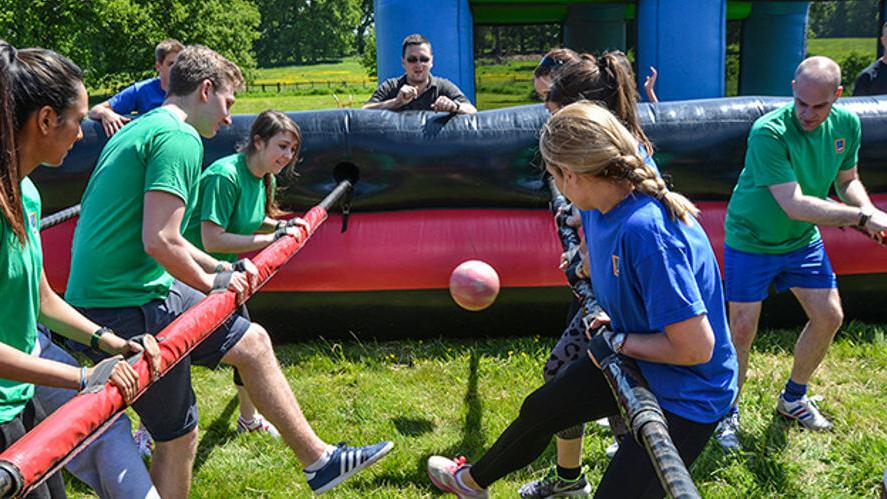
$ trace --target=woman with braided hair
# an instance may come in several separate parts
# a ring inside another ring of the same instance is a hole
[[[717,261],[702,227],[695,218],[699,210],[683,196],[670,190],[638,152],[638,140],[605,108],[583,101],[563,108],[543,127],[539,145],[546,167],[556,180],[559,188],[578,208],[586,210],[584,218],[595,237],[588,239],[590,272],[599,301],[610,316],[610,330],[593,337],[586,354],[561,370],[556,377],[525,398],[518,416],[473,467],[464,460],[433,456],[428,461],[428,473],[435,485],[461,498],[488,497],[487,487],[500,478],[533,462],[544,450],[556,432],[583,422],[617,414],[617,405],[599,366],[599,361],[615,353],[634,359],[664,411],[672,441],[688,467],[699,455],[736,394],[737,363],[729,334]],[[662,497],[663,491],[645,449],[632,438],[626,438],[614,456],[598,486],[595,497]]]
[[[641,128],[637,112],[637,95],[630,63],[622,52],[612,51],[598,56],[583,54],[558,66],[551,74],[546,91],[545,105],[552,114],[565,106],[583,100],[595,101],[610,110],[631,133],[638,144],[637,153],[655,173],[658,179],[658,169],[652,157],[652,143]],[[582,470],[582,448],[584,424],[558,431],[556,463],[545,476],[521,486],[519,493],[523,499],[542,499],[556,494],[576,496],[586,496],[591,489]],[[583,356],[587,345],[584,330],[583,318],[592,304],[588,303],[581,309],[579,300],[574,298],[569,310],[567,324],[560,338],[551,351],[543,369],[543,378],[548,382],[562,369]],[[570,260],[565,253],[561,266],[571,282],[589,278],[585,262],[587,253],[584,236],[581,251]],[[619,443],[630,432],[620,416],[609,417],[609,424],[616,441],[607,448],[606,453],[610,458],[617,452]],[[575,215],[570,218],[578,229],[583,211],[574,209]],[[589,228],[583,224],[583,236],[590,234]]]

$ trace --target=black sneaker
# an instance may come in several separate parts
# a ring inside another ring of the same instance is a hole
[[[548,474],[544,478],[526,484],[521,487],[518,492],[523,499],[541,499],[563,497],[587,497],[591,492],[591,485],[587,482],[584,472],[576,480],[567,480],[560,478],[557,474],[557,467],[552,467]]]

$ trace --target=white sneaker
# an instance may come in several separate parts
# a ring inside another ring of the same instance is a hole
[[[819,411],[815,402],[823,398],[818,396],[808,398],[806,395],[797,401],[791,402],[785,401],[784,392],[778,397],[777,408],[778,413],[787,418],[796,420],[805,428],[816,431],[826,431],[831,429],[833,425]]]
[[[153,438],[145,427],[140,426],[133,436],[134,441],[137,447],[140,456],[150,458],[152,455],[153,443]]]
[[[247,432],[266,432],[277,439],[281,435],[274,425],[269,422],[260,414],[256,413],[252,420],[245,420],[242,416],[238,416],[236,432],[240,433]]]
[[[606,456],[611,460],[619,450],[619,440],[614,437],[614,442],[608,446],[605,452]]]
[[[739,411],[734,411],[727,415],[719,422],[715,432],[715,438],[722,448],[733,451],[737,451],[741,449],[741,445],[738,438],[738,433],[740,425]]]
[[[460,470],[470,468],[470,465],[465,463],[465,458],[460,456],[454,459],[447,458],[442,456],[430,456],[427,462],[427,472],[430,479],[435,486],[442,491],[451,493],[460,499],[487,499],[489,496],[487,490],[475,490],[467,489],[458,483],[456,475]]]

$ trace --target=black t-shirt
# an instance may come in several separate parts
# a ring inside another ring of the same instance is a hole
[[[413,100],[404,106],[392,110],[395,111],[418,110],[431,110],[431,105],[441,96],[445,96],[458,103],[470,103],[458,87],[447,79],[430,75],[431,81],[424,91]],[[367,103],[376,103],[396,98],[400,89],[407,84],[407,78],[405,74],[401,77],[388,79],[380,84]]]
[[[887,94],[887,66],[880,58],[862,71],[857,78],[854,87],[854,96],[862,96]]]

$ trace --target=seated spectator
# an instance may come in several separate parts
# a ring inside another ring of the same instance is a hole
[[[170,68],[173,64],[178,53],[182,51],[183,45],[175,39],[166,39],[159,43],[155,49],[156,68],[159,76],[137,82],[129,86],[109,99],[93,107],[89,113],[89,118],[97,121],[101,121],[106,134],[110,137],[131,120],[131,113],[143,114],[154,109],[162,104],[166,96]]]
[[[402,63],[406,73],[398,78],[391,78],[381,83],[363,109],[386,109],[394,111],[417,110],[430,110],[453,113],[472,114],[478,111],[456,85],[446,79],[431,75],[430,71],[433,65],[433,57],[430,42],[421,34],[414,34],[405,38],[402,47]]]

